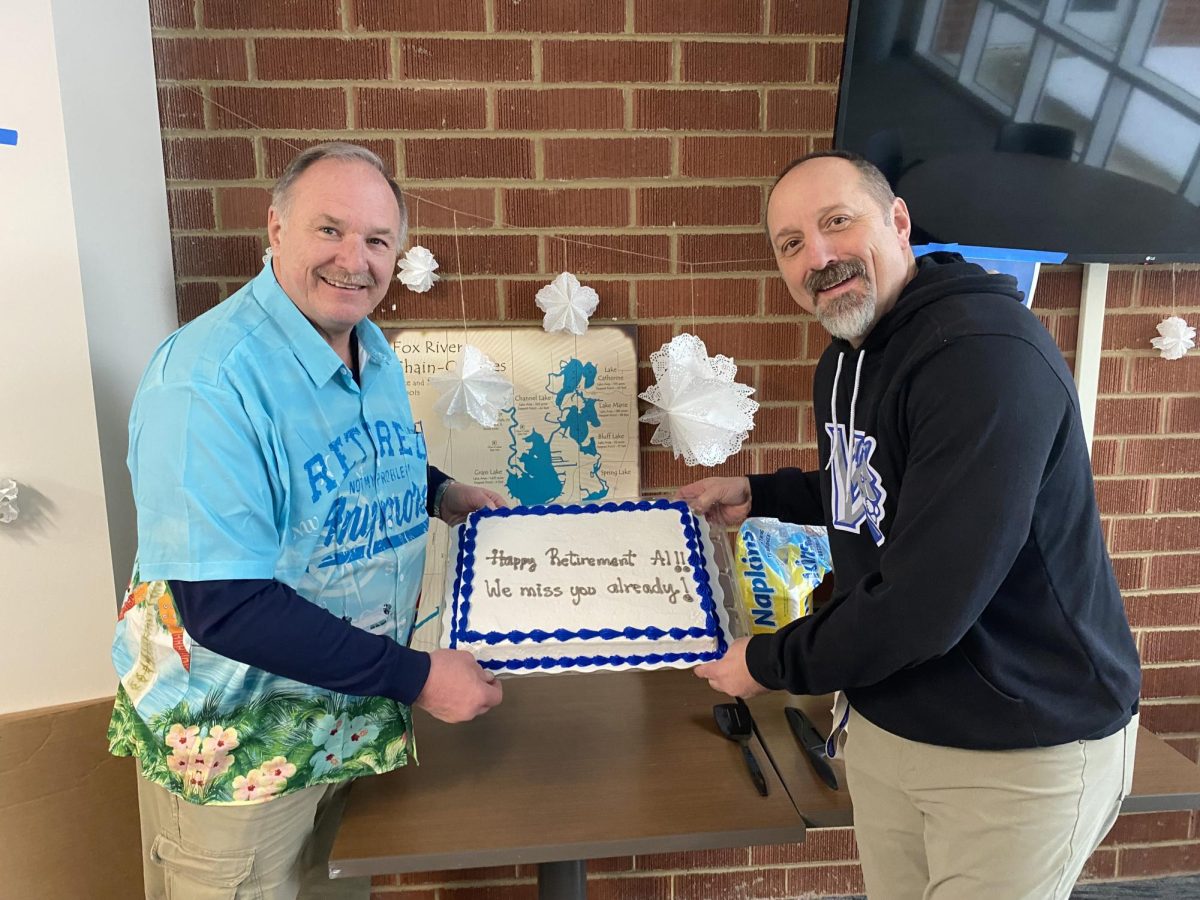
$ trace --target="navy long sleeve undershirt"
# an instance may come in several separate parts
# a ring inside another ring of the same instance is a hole
[[[429,654],[412,650],[391,639],[362,630],[310,602],[283,583],[268,579],[242,579],[195,582],[169,581],[183,626],[196,642],[221,655],[300,682],[351,695],[387,697],[409,705],[421,694],[430,670]],[[437,489],[449,477],[430,465],[428,469],[428,492],[430,508]]]

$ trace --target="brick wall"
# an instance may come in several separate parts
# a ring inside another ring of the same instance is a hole
[[[540,322],[533,292],[564,268],[600,290],[598,318],[637,323],[644,387],[648,354],[677,332],[691,331],[736,360],[762,405],[750,443],[717,474],[811,464],[816,456],[809,398],[813,366],[826,341],[823,331],[791,302],[776,275],[760,227],[765,190],[775,172],[792,157],[831,142],[846,0],[544,0],[150,0],[181,320],[190,320],[244,283],[259,269],[269,185],[296,150],[320,139],[343,138],[367,144],[393,165],[409,196],[414,239],[435,251],[446,277],[429,295],[394,288],[379,309],[380,322],[420,326],[467,316],[474,322]],[[1114,558],[1147,669],[1143,721],[1194,759],[1200,751],[1200,419],[1200,356],[1166,363],[1148,348],[1157,321],[1171,310],[1200,321],[1200,269],[1181,268],[1172,300],[1170,270],[1114,267],[1110,281],[1095,456],[1098,491]],[[849,830],[813,832],[807,844],[595,861],[593,896],[621,899],[842,894],[862,888]],[[1200,824],[1188,812],[1126,817],[1090,866],[1091,877],[1108,878],[1200,870]],[[504,868],[381,879],[378,895],[447,900],[535,897],[532,867]],[[1060,267],[1044,272],[1034,305],[1070,358],[1077,337],[1080,268]],[[649,446],[642,450],[643,489],[662,492],[704,474]]]

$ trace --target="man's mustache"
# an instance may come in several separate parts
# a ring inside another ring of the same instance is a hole
[[[805,287],[814,296],[820,291],[824,290],[850,278],[856,276],[865,278],[867,273],[864,262],[857,259],[835,261],[822,269],[814,271],[806,278]]]
[[[343,284],[359,287],[376,287],[376,280],[370,272],[354,274],[347,271],[326,268],[317,270],[317,274],[323,278]]]

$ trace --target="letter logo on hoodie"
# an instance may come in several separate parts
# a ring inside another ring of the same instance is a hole
[[[845,425],[826,423],[826,429],[831,441],[832,500],[833,526],[841,530],[860,534],[864,522],[876,545],[881,546],[886,538],[879,527],[887,513],[884,507],[887,495],[878,472],[869,464],[876,447],[876,439],[856,429],[852,450],[848,450]]]

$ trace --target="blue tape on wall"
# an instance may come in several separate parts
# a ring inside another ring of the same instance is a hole
[[[0,128],[0,145],[17,145],[18,135],[16,130]]]

